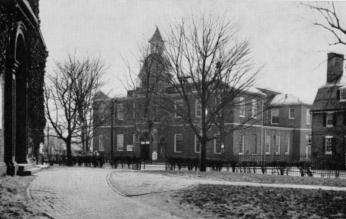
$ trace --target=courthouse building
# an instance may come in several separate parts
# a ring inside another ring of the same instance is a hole
[[[25,164],[33,160],[32,158],[38,153],[40,143],[44,140],[43,130],[45,125],[43,89],[44,81],[44,71],[47,54],[46,48],[40,31],[39,10],[39,0],[1,0],[0,3],[0,106],[0,174],[6,173],[11,174],[25,174]]]
[[[199,143],[191,128],[181,118],[177,113],[165,113],[161,108],[152,105],[148,110],[152,113],[150,119],[151,123],[147,124],[143,114],[145,102],[145,92],[148,84],[153,83],[166,93],[171,96],[174,103],[171,107],[175,109],[179,103],[179,97],[173,88],[160,79],[171,77],[168,68],[161,63],[168,63],[163,54],[164,42],[157,28],[150,41],[151,53],[145,58],[143,66],[139,73],[140,86],[134,90],[128,91],[127,96],[122,98],[111,98],[101,92],[95,97],[94,110],[94,119],[98,125],[95,130],[93,142],[93,149],[108,154],[113,153],[114,156],[136,156],[149,160],[153,158],[153,154],[157,154],[158,160],[163,160],[168,157],[174,157],[197,158],[200,153]],[[235,128],[231,133],[222,136],[214,126],[208,135],[217,137],[207,144],[207,158],[222,159],[231,159],[235,156],[240,156],[245,159],[272,159],[282,157],[289,159],[300,159],[302,154],[309,157],[311,140],[310,105],[293,96],[265,89],[253,87],[242,93],[237,99],[241,104],[237,107],[224,108],[224,124],[227,129]],[[195,99],[192,104],[194,121],[197,125],[200,121],[201,111],[199,102]],[[144,69],[149,62],[155,66],[150,67],[150,75],[146,75]]]

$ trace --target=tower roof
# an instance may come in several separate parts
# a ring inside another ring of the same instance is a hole
[[[162,38],[159,30],[157,26],[156,29],[153,35],[149,41],[150,43],[155,42],[163,42],[163,39]]]

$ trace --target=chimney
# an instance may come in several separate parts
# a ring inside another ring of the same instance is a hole
[[[335,53],[328,53],[327,68],[327,83],[330,83],[335,84],[339,82],[343,74],[343,69],[344,55]]]

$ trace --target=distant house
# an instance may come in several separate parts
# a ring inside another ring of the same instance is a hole
[[[346,81],[343,75],[344,61],[344,54],[329,53],[327,63],[327,79],[325,84],[319,88],[315,98],[311,112],[312,114],[312,157],[318,160],[327,158],[337,161],[341,164],[345,164],[346,142]]]
[[[26,163],[34,157],[38,157],[39,149],[39,145],[44,142],[44,135],[43,130],[45,126],[43,89],[44,81],[44,75],[47,53],[46,47],[40,30],[39,9],[39,0],[1,0],[0,3],[0,105],[0,174],[7,173],[12,175],[23,171],[18,166]]]
[[[178,109],[181,102],[174,88],[164,83],[166,77],[170,77],[169,72],[162,64],[166,62],[162,52],[164,48],[164,42],[157,28],[150,42],[151,52],[145,60],[143,67],[140,71],[138,77],[142,83],[137,89],[128,91],[127,97],[119,98],[111,98],[100,92],[95,99],[94,110],[94,120],[99,126],[95,128],[93,143],[94,150],[101,151],[106,154],[113,152],[113,156],[137,156],[150,161],[156,153],[160,161],[168,157],[198,158],[200,154],[200,146],[198,140],[189,126],[183,122],[176,110],[172,113],[165,112],[151,103],[149,110],[151,114],[151,132],[148,131],[143,107],[145,103],[145,92],[148,84],[152,84],[166,93],[174,100],[169,103],[172,109]],[[215,140],[210,141],[207,145],[207,158],[216,159],[231,159],[235,157],[247,160],[273,159],[282,157],[299,160],[301,153],[310,155],[310,137],[311,133],[310,118],[310,105],[291,95],[284,94],[266,89],[252,87],[238,97],[236,101],[240,103],[237,107],[226,107],[224,111],[224,124],[226,128],[243,127],[223,137],[216,128],[211,128],[210,136],[216,136]],[[193,109],[194,121],[197,125],[200,121],[201,107],[197,100],[192,100],[191,106]],[[145,75],[147,63],[154,64],[150,68],[150,75]]]
[[[271,148],[278,148],[279,144],[281,148],[281,153],[292,156],[295,160],[302,159],[309,159],[311,155],[311,119],[310,114],[311,104],[307,103],[292,95],[279,93],[262,89],[259,89],[266,93],[269,100],[266,112],[265,111],[266,116],[264,121],[263,126],[267,140],[265,143],[265,153],[269,153],[268,144],[276,145]],[[277,154],[277,151],[273,152]]]

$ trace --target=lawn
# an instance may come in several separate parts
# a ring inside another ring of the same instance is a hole
[[[30,205],[26,192],[27,187],[34,178],[33,176],[29,176],[23,177],[17,176],[13,177],[8,176],[4,177],[0,177],[0,219],[15,218],[50,218],[44,214],[39,212]]]
[[[342,187],[346,187],[346,179],[338,178],[319,178],[304,176],[306,177],[296,176],[274,175],[261,174],[243,173],[223,172],[213,171],[207,172],[185,171],[148,171],[148,172],[170,176],[179,176],[191,178],[205,178],[221,180],[229,181],[242,182],[250,182],[267,183],[290,184],[316,185]]]
[[[198,185],[196,186],[181,190],[172,195],[173,198],[178,200],[181,206],[195,211],[202,215],[214,215],[213,218],[303,218],[346,218],[346,192],[325,191],[317,190],[310,190],[279,188],[257,187],[238,186],[216,185]]]

